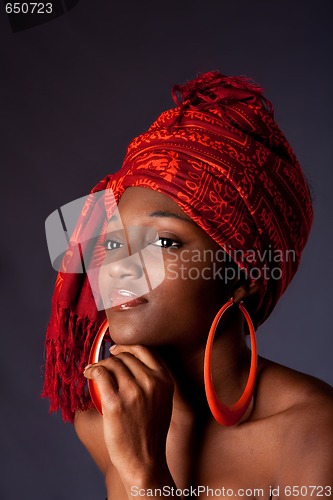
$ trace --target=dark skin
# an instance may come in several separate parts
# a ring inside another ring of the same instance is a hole
[[[154,227],[160,239],[154,245],[162,247],[166,274],[162,283],[144,296],[148,302],[128,310],[117,311],[109,307],[106,311],[111,336],[116,344],[109,357],[87,368],[83,374],[96,382],[101,396],[103,417],[95,410],[76,413],[75,426],[77,434],[105,476],[108,500],[132,499],[131,488],[135,486],[142,488],[140,498],[151,498],[150,489],[166,486],[181,488],[202,485],[212,488],[232,488],[236,499],[241,488],[253,490],[247,498],[269,498],[271,486],[280,489],[275,498],[290,498],[288,486],[333,486],[333,389],[323,382],[259,357],[256,391],[249,408],[239,422],[231,427],[220,426],[213,418],[208,407],[203,384],[203,362],[205,345],[212,320],[222,305],[232,296],[236,303],[243,299],[245,307],[258,291],[258,284],[245,282],[238,279],[225,283],[202,274],[206,262],[195,262],[201,278],[192,280],[181,278],[171,280],[170,263],[183,264],[188,271],[194,262],[180,262],[180,252],[186,250],[186,256],[193,255],[195,250],[219,250],[218,245],[181,210],[175,202],[164,195],[146,188],[134,187],[126,190],[119,203],[119,210],[124,228],[131,226]],[[216,334],[212,367],[216,392],[224,404],[232,405],[242,395],[249,372],[250,352],[245,341],[243,317],[236,304],[223,318]],[[100,286],[111,280],[114,287],[127,289],[138,277],[137,270],[124,266],[119,268],[119,260],[112,259],[100,269]],[[309,490],[301,498],[312,498],[322,490]],[[172,212],[175,216],[157,216],[157,212]],[[121,241],[111,251],[121,251]],[[321,496],[330,496],[327,488]],[[211,498],[205,492],[199,498]]]

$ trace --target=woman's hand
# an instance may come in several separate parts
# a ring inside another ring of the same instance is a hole
[[[119,473],[127,489],[134,485],[147,488],[151,484],[169,484],[173,482],[167,466],[165,452],[167,435],[171,419],[174,384],[168,371],[152,354],[146,347],[138,345],[134,346],[118,345],[110,349],[111,357],[89,366],[85,370],[84,375],[96,382],[100,395],[103,414],[103,425],[105,442],[111,461]]]

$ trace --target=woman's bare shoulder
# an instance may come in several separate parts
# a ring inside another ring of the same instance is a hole
[[[295,370],[263,358],[260,358],[259,365],[260,366],[257,384],[257,411],[259,416],[266,417],[281,414],[290,414],[296,412],[302,413],[304,417],[307,415],[309,419],[316,417],[320,419],[327,419],[333,418],[333,387],[321,380],[315,377]]]
[[[325,401],[330,407],[333,403],[333,388],[327,383],[311,375],[306,374],[263,358],[260,358],[258,384],[259,395],[264,395],[272,404],[274,400],[277,407],[278,404],[284,410],[295,405],[310,405]]]
[[[279,470],[284,482],[287,481],[310,482],[314,484],[330,484],[333,474],[333,388],[328,384],[317,378],[297,371],[267,360],[261,360],[262,369],[259,376],[258,385],[258,415],[272,424],[271,428],[275,429],[279,444],[277,456],[279,461]]]

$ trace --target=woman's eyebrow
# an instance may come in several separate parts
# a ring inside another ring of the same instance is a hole
[[[196,223],[191,219],[186,218],[181,215],[172,212],[164,211],[155,211],[149,214],[150,217],[164,218],[167,217],[175,218],[179,220],[182,220],[189,223],[196,225]]]

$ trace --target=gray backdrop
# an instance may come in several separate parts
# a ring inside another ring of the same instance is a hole
[[[63,424],[60,415],[48,416],[48,401],[38,399],[42,384],[43,344],[55,274],[49,263],[44,233],[44,220],[56,207],[83,195],[107,173],[119,168],[127,144],[132,137],[145,130],[161,111],[172,106],[170,91],[172,85],[193,78],[197,72],[218,69],[227,74],[247,74],[259,82],[275,105],[277,121],[293,146],[312,186],[314,201],[315,221],[299,272],[271,317],[258,333],[260,353],[275,360],[333,383],[331,361],[332,339],[332,180],[332,66],[327,63],[331,58],[332,27],[329,13],[330,1],[279,0],[197,1],[182,0],[165,2],[81,0],[76,7],[57,19],[30,29],[13,32],[2,3],[0,12],[1,138],[2,237],[1,250],[2,361],[1,366],[1,467],[0,498],[4,500],[32,499],[37,500],[97,500],[105,498],[103,478],[76,437],[72,425]]]

